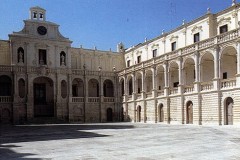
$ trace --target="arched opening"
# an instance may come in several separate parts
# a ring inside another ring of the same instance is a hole
[[[157,90],[159,90],[159,91],[164,89],[165,85],[164,78],[164,67],[163,66],[159,66],[157,69],[157,76],[156,80],[157,86]]]
[[[137,122],[141,122],[141,106],[138,106],[137,109]]]
[[[193,124],[193,105],[192,101],[188,101],[186,105],[186,124]]]
[[[145,82],[146,86],[146,92],[148,93],[152,92],[153,87],[152,76],[152,72],[153,71],[149,70],[147,71],[146,72]]]
[[[195,64],[193,59],[192,58],[188,58],[188,60],[187,58],[184,64],[183,72],[184,80],[184,84],[188,86],[192,86],[195,80]]]
[[[9,109],[6,109],[6,108],[2,110],[2,114],[1,123],[3,124],[7,124],[11,123],[11,111],[10,113]]]
[[[11,96],[12,92],[12,82],[11,78],[5,75],[1,76],[0,77],[0,96]]]
[[[66,54],[63,50],[60,54],[60,66],[66,66]]]
[[[170,74],[169,79],[170,77],[169,83],[170,81],[170,86],[171,88],[175,88],[178,87],[179,83],[179,68],[177,63],[176,62],[172,62],[170,65],[170,70],[169,68]]]
[[[19,97],[22,98],[26,97],[25,96],[25,81],[21,78],[20,80],[19,78],[18,85]]]
[[[92,97],[99,97],[99,82],[95,79],[90,79],[88,83],[88,93],[89,95],[87,96]]]
[[[84,84],[83,80],[79,78],[75,78],[72,83],[72,96],[75,97],[84,97]]]
[[[114,89],[113,82],[110,80],[108,79],[104,81],[103,86],[104,97],[114,97]]]
[[[19,47],[17,51],[18,61],[18,63],[24,63],[24,49],[21,47]]]
[[[227,97],[225,100],[224,109],[224,115],[225,123],[223,124],[228,125],[233,125],[233,99],[231,97]]]
[[[164,122],[164,112],[163,108],[164,110],[162,102],[160,105],[159,103],[158,110],[158,121],[160,122]]]
[[[133,84],[132,80],[133,82],[132,77],[130,77],[128,81],[128,94],[131,95],[132,95],[133,91]]]
[[[214,58],[212,54],[210,53],[205,53],[201,59],[201,73],[200,71],[201,75],[201,81],[203,82],[207,82],[212,81],[212,80],[214,77]]]
[[[62,80],[61,83],[61,96],[62,98],[66,98],[67,96],[67,82],[64,80]]]
[[[237,73],[237,56],[236,49],[233,47],[228,47],[224,49],[221,55],[221,73],[220,77],[223,79],[228,79],[235,78],[235,77]]]
[[[107,108],[107,122],[112,122],[113,120],[113,113],[112,108]]]
[[[138,72],[136,74],[136,84],[137,94],[140,94],[142,91],[142,74]]]
[[[51,79],[47,77],[39,77],[35,79],[34,79],[33,83],[34,85],[34,89],[33,87],[34,93],[34,116],[37,117],[53,117],[54,115],[54,87],[52,79]]]

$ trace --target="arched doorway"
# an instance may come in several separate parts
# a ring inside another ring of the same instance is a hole
[[[112,108],[108,108],[107,111],[107,122],[112,122],[113,121],[113,117]]]
[[[186,124],[193,124],[193,105],[192,101],[188,101],[186,107]]]
[[[34,117],[53,117],[54,115],[54,101],[53,82],[50,78],[46,77],[39,77],[35,79],[34,79],[33,83],[34,97]]]
[[[158,121],[160,122],[164,122],[164,115],[163,104],[161,103],[158,107]]]
[[[137,109],[137,122],[141,122],[141,106],[138,106]]]
[[[224,113],[225,121],[225,125],[233,125],[233,99],[230,97],[229,97],[225,99],[224,109],[225,115]]]

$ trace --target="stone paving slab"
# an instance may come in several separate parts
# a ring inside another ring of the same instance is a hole
[[[85,160],[93,160],[97,159],[102,160],[161,160],[206,160],[240,160],[240,126],[208,126],[186,125],[149,124],[137,123],[103,123],[101,124],[65,124],[10,126],[0,126],[0,159],[31,159],[36,160],[40,159]]]

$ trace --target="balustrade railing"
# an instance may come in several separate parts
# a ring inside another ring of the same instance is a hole
[[[152,97],[152,92],[147,92],[146,94],[146,98],[148,98]]]
[[[164,96],[164,90],[158,90],[157,93],[158,98],[160,96]]]
[[[138,94],[136,94],[137,99],[141,99],[142,98],[142,94],[140,93]]]
[[[225,79],[221,80],[221,88],[231,88],[236,86],[236,79],[235,78],[233,79]]]
[[[213,89],[213,82],[202,82],[201,85],[201,89],[202,91],[211,90]]]
[[[176,86],[175,88],[171,88],[170,91],[170,95],[175,94],[179,93],[178,92],[178,88]]]
[[[84,97],[72,97],[72,102],[75,103],[80,103],[84,102]]]
[[[184,88],[184,92],[187,93],[193,92],[194,90],[194,86],[185,86]]]
[[[132,95],[128,95],[128,100],[132,100]]]
[[[12,101],[12,97],[10,96],[0,96],[0,103],[11,103]]]
[[[115,100],[115,98],[113,97],[105,97],[103,98],[104,102],[114,102]]]
[[[96,103],[100,101],[100,98],[98,97],[88,97],[88,102],[92,103]]]

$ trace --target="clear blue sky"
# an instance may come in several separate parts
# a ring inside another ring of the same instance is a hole
[[[60,32],[66,37],[73,41],[72,46],[78,48],[81,44],[85,48],[92,48],[95,46],[101,50],[109,50],[111,47],[113,51],[116,51],[116,44],[122,41],[127,48],[133,45],[143,42],[145,37],[151,39],[161,34],[162,29],[169,31],[182,24],[182,20],[184,19],[188,22],[205,14],[209,6],[211,8],[212,14],[231,6],[232,0],[0,0],[0,39],[8,40],[8,35],[14,31],[20,31],[23,27],[23,20],[28,19],[29,17],[29,8],[35,6],[39,6],[47,10],[47,20],[56,23],[60,25]]]

